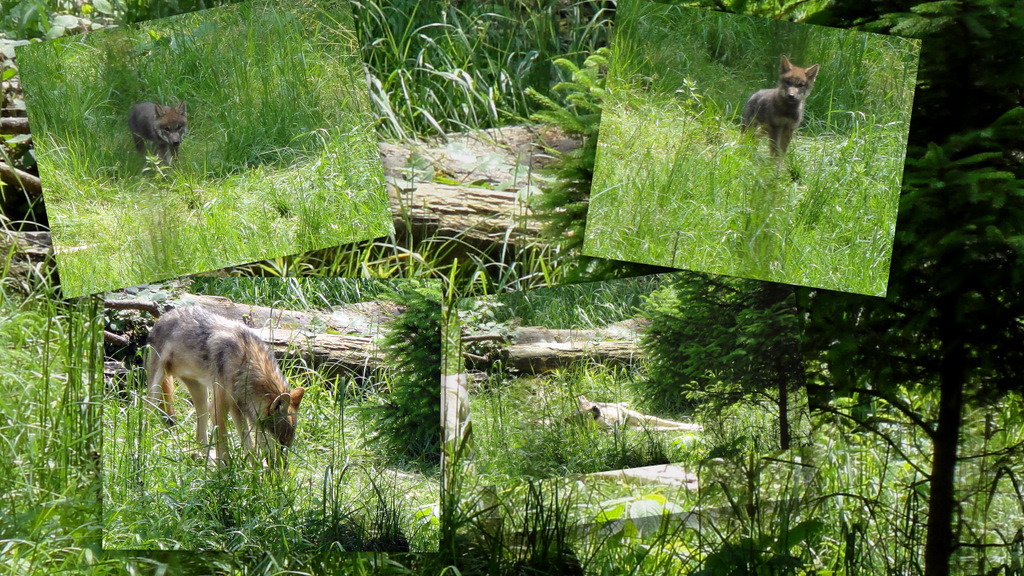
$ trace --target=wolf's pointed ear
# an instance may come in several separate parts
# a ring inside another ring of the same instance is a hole
[[[298,387],[290,392],[290,405],[297,408],[304,394],[304,387]]]
[[[181,100],[176,108],[176,111],[183,116],[186,116],[186,102],[182,100],[182,102]]]
[[[816,64],[804,70],[809,81],[813,81],[816,77],[819,70],[819,66],[820,65]]]
[[[786,55],[781,55],[780,62],[780,72],[784,74],[785,73],[791,70],[793,66],[789,60]]]
[[[286,412],[288,405],[283,401],[289,397],[288,393],[283,393],[274,398],[270,405],[268,409],[268,415],[272,415],[278,412]]]

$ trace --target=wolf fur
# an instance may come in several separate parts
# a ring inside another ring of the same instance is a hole
[[[698,424],[686,423],[669,420],[641,413],[630,409],[623,403],[593,402],[581,395],[577,397],[579,414],[583,417],[585,421],[593,421],[599,426],[605,429],[623,428],[628,426],[641,427],[650,431],[670,431],[674,430],[699,432],[703,430],[702,426]]]
[[[137,152],[144,157],[146,150],[146,142],[150,143],[154,149],[155,154],[168,166],[172,165],[177,158],[180,145],[187,127],[187,111],[185,102],[181,101],[176,107],[165,106],[151,102],[143,102],[134,106],[129,115],[128,124]]]
[[[802,121],[804,110],[804,104],[812,88],[819,69],[818,64],[805,68],[794,66],[784,54],[780,59],[779,80],[777,88],[760,90],[751,96],[745,104],[741,125],[741,133],[745,133],[748,127],[763,127],[768,134],[772,156],[781,156],[787,152],[793,134]]]
[[[148,393],[169,426],[174,424],[174,377],[178,378],[188,389],[195,407],[197,420],[196,439],[209,458],[208,422],[211,414],[215,425],[216,457],[222,463],[228,462],[226,424],[226,415],[230,413],[250,462],[258,462],[257,443],[271,465],[287,465],[283,452],[266,440],[269,433],[281,446],[290,446],[294,438],[297,421],[297,411],[304,392],[302,387],[291,389],[281,372],[271,350],[257,333],[240,322],[228,319],[198,306],[175,309],[159,318],[149,333]]]

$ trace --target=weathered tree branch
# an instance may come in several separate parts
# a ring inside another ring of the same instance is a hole
[[[27,117],[0,117],[0,132],[7,134],[30,134],[29,123]]]
[[[131,341],[127,338],[118,334],[111,332],[108,330],[104,330],[104,342],[120,346],[129,346]]]
[[[0,162],[0,179],[3,183],[18,189],[23,189],[30,197],[39,197],[42,193],[41,183],[40,179],[26,172],[10,166],[3,162]]]
[[[119,310],[138,310],[147,312],[155,317],[159,317],[162,312],[156,302],[148,300],[104,300],[104,307],[108,309]]]

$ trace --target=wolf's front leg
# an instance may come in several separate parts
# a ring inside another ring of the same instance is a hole
[[[261,461],[261,457],[257,450],[257,448],[254,444],[254,427],[242,413],[236,405],[231,411],[231,415],[239,434],[242,445],[246,451],[247,458],[254,466]]]
[[[225,389],[217,383],[214,387],[213,396],[212,415],[215,427],[214,434],[216,449],[217,462],[225,466],[230,463],[227,444],[227,433],[226,426],[228,407]]]

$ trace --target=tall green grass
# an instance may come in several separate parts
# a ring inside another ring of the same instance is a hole
[[[494,566],[510,567],[525,544],[558,535],[560,549],[580,560],[588,573],[614,574],[634,567],[644,573],[707,575],[737,573],[761,575],[791,574],[886,575],[922,574],[921,555],[927,511],[927,493],[921,489],[928,469],[929,440],[889,407],[877,412],[877,432],[855,425],[841,415],[854,406],[836,406],[835,413],[815,416],[817,445],[759,457],[747,451],[710,453],[692,466],[701,484],[696,491],[672,490],[664,486],[621,483],[614,487],[595,479],[584,482],[561,479],[537,484],[502,482],[497,475],[482,474],[482,482],[498,482],[477,489],[477,502],[493,511],[477,517],[476,529],[489,537],[490,548],[477,551]],[[958,475],[966,488],[962,493],[963,546],[959,547],[952,574],[1015,574],[1024,554],[1015,528],[1024,517],[1017,473],[1020,454],[1019,397],[997,408],[989,407],[966,415],[973,428],[964,448],[968,457]],[[550,501],[560,492],[556,508],[570,512],[566,516],[550,509],[533,513],[544,522],[521,522],[519,512],[537,498],[530,494],[535,488]],[[916,402],[932,406],[936,397],[915,398]]]
[[[553,329],[598,328],[635,317],[640,309],[646,296],[662,285],[668,279],[664,274],[611,281],[586,283],[514,292],[479,300],[479,302],[489,302],[493,308],[490,312],[495,322],[508,322],[514,319],[522,326],[542,326]],[[466,306],[472,308],[474,300],[466,300]]]
[[[536,478],[678,462],[696,463],[713,452],[761,451],[778,444],[777,406],[759,400],[757,393],[732,404],[729,409],[711,408],[716,395],[727,395],[713,387],[694,395],[696,410],[687,414],[655,413],[663,418],[688,420],[694,417],[705,426],[705,433],[695,435],[676,432],[653,433],[640,429],[619,430],[611,434],[592,426],[582,426],[576,419],[578,394],[595,401],[626,402],[639,411],[660,409],[646,398],[643,383],[649,376],[644,357],[623,366],[605,366],[583,359],[566,368],[535,375],[517,373],[514,369],[502,369],[504,343],[494,346],[483,340],[465,346],[472,355],[494,359],[487,381],[475,384],[471,392],[476,447],[480,450],[479,470],[499,476]],[[640,315],[643,302],[669,279],[663,275],[558,287],[463,301],[459,314],[465,334],[498,336],[514,343],[518,326],[541,326],[553,329],[593,330],[626,320],[634,320]],[[806,408],[792,411],[806,437]],[[580,342],[588,337],[579,333]]]
[[[226,277],[209,277],[200,276],[190,278],[189,290],[202,294],[210,294],[225,297],[237,303],[258,304],[287,309],[310,309],[336,306],[340,303],[351,303],[375,300],[388,300],[394,298],[395,294],[409,287],[410,281],[402,279],[320,278],[300,277],[280,278]]]
[[[609,6],[594,2],[567,3],[559,0],[464,2],[420,2],[416,0],[352,1],[356,29],[370,77],[371,97],[383,136],[402,139],[418,135],[438,135],[461,130],[495,127],[527,119],[536,109],[537,103],[526,96],[526,87],[547,93],[555,81],[569,79],[552,65],[554,57],[565,57],[579,63],[596,49],[607,44],[614,12]],[[133,22],[175,15],[203,8],[233,4],[237,0],[171,0],[156,2],[128,1],[126,21]]]
[[[19,59],[61,272],[64,295],[72,296],[382,236],[392,228],[363,74],[347,4],[325,9],[297,0],[285,5],[257,1],[150,23],[20,48]],[[189,127],[173,169],[140,159],[134,152],[126,121],[129,108],[146,99],[172,105],[181,99],[188,103]]]
[[[920,574],[928,506],[928,493],[923,488],[930,472],[932,448],[929,434],[905,418],[898,408],[865,396],[831,402],[815,419],[815,436],[819,446],[814,461],[824,494],[832,494],[822,513],[838,522],[838,539],[846,547],[830,558],[831,568],[842,574]],[[1004,530],[1006,526],[1021,526],[1024,521],[1024,498],[1019,477],[1024,431],[1020,425],[1023,405],[1019,395],[1003,399],[998,406],[982,406],[965,412],[957,479],[962,546],[954,554],[952,574],[1000,573],[1013,574],[1024,558],[1024,550],[1016,530]],[[899,401],[911,403],[924,414],[934,414],[938,407],[938,393],[903,392]],[[870,414],[866,426],[855,423]]]
[[[354,13],[371,79],[371,96],[383,137],[404,139],[416,135],[434,135],[520,123],[537,110],[537,103],[527,96],[527,87],[547,94],[555,81],[568,79],[551,64],[554,57],[564,57],[580,63],[589,54],[607,42],[613,12],[597,3],[542,0],[535,2],[418,2],[414,0],[398,0],[390,2],[357,1]]]
[[[305,430],[316,433],[292,466],[321,462],[313,481],[278,484],[242,467],[226,478],[210,470],[202,472],[169,447],[189,448],[189,424],[169,436],[145,410],[131,410],[113,386],[105,392],[99,375],[100,310],[94,298],[60,303],[44,278],[15,283],[7,277],[0,293],[0,377],[3,441],[0,501],[3,505],[0,568],[5,574],[78,573],[103,574],[149,573],[157,571],[275,575],[295,572],[436,574],[454,567],[464,574],[510,573],[538,562],[578,562],[587,573],[614,574],[633,568],[652,574],[696,573],[725,565],[749,567],[751,573],[771,573],[772,567],[845,576],[918,574],[926,501],[922,488],[930,447],[927,435],[903,419],[897,409],[876,404],[874,426],[884,437],[843,416],[864,407],[844,400],[815,418],[817,446],[752,459],[745,450],[701,453],[687,465],[700,476],[701,490],[611,482],[554,480],[533,486],[507,474],[460,470],[441,515],[447,540],[442,555],[362,556],[331,553],[329,543],[359,537],[360,531],[327,530],[350,517],[344,506],[358,478],[363,478],[370,527],[389,527],[391,477],[377,469],[326,465],[330,458],[341,454],[339,428],[328,428],[339,407],[326,399]],[[1024,554],[1012,528],[1024,522],[1019,476],[1024,408],[1018,395],[1009,395],[996,404],[965,413],[964,461],[958,470],[965,540],[955,573],[1013,573]],[[253,500],[214,508],[212,519],[236,527],[217,536],[237,547],[237,553],[98,552],[99,538],[124,536],[124,532],[101,533],[104,520],[145,522],[141,512],[99,504],[112,491],[148,492],[124,475],[105,478],[101,488],[96,452],[104,466],[141,470],[160,453],[158,440],[165,441],[164,458],[181,463],[163,467],[162,485],[177,490],[148,493],[157,500],[151,536],[160,536],[169,521],[196,516],[198,504],[224,503],[227,494],[243,493]],[[101,424],[111,429],[160,431],[162,436],[98,437]],[[589,371],[583,372],[585,390],[599,392],[611,381]],[[925,413],[936,403],[934,394],[906,397]],[[497,517],[482,514],[476,502],[498,504]],[[293,516],[292,502],[312,503],[305,516]],[[246,524],[247,516],[273,519],[262,527]],[[684,512],[703,511],[700,524]],[[491,484],[490,500],[480,488],[479,483]]]
[[[0,542],[0,573],[18,575],[77,571],[83,565],[97,561],[103,521],[100,516],[102,443],[100,433],[103,387],[99,349],[101,340],[99,301],[89,298],[68,302],[56,301],[54,289],[41,277],[20,286],[29,290],[27,295],[15,292],[6,280],[0,290],[0,435],[0,459],[6,464],[0,468]]]
[[[681,461],[687,458],[687,446],[694,440],[684,441],[679,433],[657,433],[627,428],[607,431],[589,423],[577,421],[577,395],[584,394],[591,400],[619,402],[632,400],[632,395],[626,388],[627,376],[620,370],[578,366],[541,378],[523,378],[503,383],[497,378],[480,386],[471,397],[475,439],[479,452],[478,470],[487,477],[542,478],[637,467]]]
[[[713,573],[713,567],[757,573],[810,573],[850,576],[919,574],[925,498],[920,454],[929,454],[928,439],[891,413],[880,414],[878,423],[892,432],[888,441],[837,416],[816,419],[818,450],[753,462],[744,454],[706,460],[699,470],[706,488],[696,495],[655,486],[610,489],[595,482],[575,483],[573,492],[558,484],[499,488],[495,498],[510,514],[503,525],[507,539],[478,537],[487,526],[472,506],[480,496],[471,490],[476,474],[460,474],[461,489],[444,494],[443,527],[447,545],[441,555],[365,555],[254,551],[238,555],[156,551],[97,555],[100,505],[88,504],[98,493],[93,474],[78,450],[100,411],[98,367],[87,357],[99,341],[97,305],[86,301],[59,303],[51,286],[7,277],[0,292],[0,387],[3,391],[0,460],[10,464],[0,472],[3,529],[0,533],[0,571],[6,574],[77,573],[111,574],[198,573],[273,575],[300,572],[372,574],[506,574],[560,567],[576,572],[573,557],[587,574],[668,574]],[[1022,415],[1019,396],[1013,394],[994,405],[966,414],[965,453],[987,453],[961,462],[963,541],[955,573],[1017,575],[1024,560],[1024,548],[1011,528],[1024,525],[1020,476]],[[543,254],[522,265],[497,264],[482,250],[448,267],[439,264],[457,240],[404,246],[394,241],[358,245],[342,258],[271,260],[261,264],[276,273],[381,274],[466,278],[458,284],[481,294],[531,285],[539,277],[559,278]],[[845,89],[847,96],[878,94],[859,82],[886,82],[885,66],[855,53],[842,69],[862,60],[864,73],[820,76],[794,151],[806,155],[800,139],[830,138],[829,131],[847,133],[858,120],[856,100],[821,109],[816,98]],[[757,65],[751,55],[769,50],[729,42],[734,37],[723,27],[707,26],[708,45],[733,53],[731,65],[745,65],[749,73],[721,77],[721,83],[698,82],[694,87],[709,95],[724,86],[737,95],[721,114],[734,118],[748,92],[770,83],[776,64],[774,52]],[[667,522],[664,528],[638,533],[639,521],[597,529],[607,519],[625,519],[679,508],[723,510],[699,526]],[[422,110],[438,119],[454,103],[460,114],[471,101],[440,100],[401,107],[394,117],[407,133],[435,131]],[[442,20],[393,27],[408,55],[419,55]],[[664,81],[670,93],[683,84],[669,74],[681,68],[660,65],[647,79]],[[423,74],[440,78],[433,60],[400,59]],[[388,102],[401,102],[408,83],[389,83]],[[0,7],[4,23],[11,22],[11,11],[37,6],[23,1]],[[492,10],[491,3],[452,3],[451,10]],[[465,69],[479,90],[492,70]],[[748,2],[751,9],[775,14],[777,2]],[[765,505],[789,495],[800,498],[785,507]],[[701,51],[675,48],[670,52],[683,60]],[[40,22],[29,10],[18,26]],[[796,531],[808,519],[821,519],[824,529],[809,525]],[[767,145],[761,141],[750,151],[763,157]],[[734,132],[710,130],[730,143]],[[796,3],[785,9],[799,11],[816,3]],[[406,16],[415,7],[410,1],[399,9]],[[797,176],[806,181],[808,170],[797,165]],[[361,36],[369,47],[380,34]],[[912,397],[914,403],[933,402],[932,398]],[[515,32],[527,45],[530,34]],[[581,513],[579,523],[565,512]],[[316,510],[333,514],[331,505]],[[419,14],[438,13],[427,6]],[[402,23],[397,13],[387,21]],[[486,113],[474,117],[491,122]],[[588,487],[595,497],[578,491]]]

